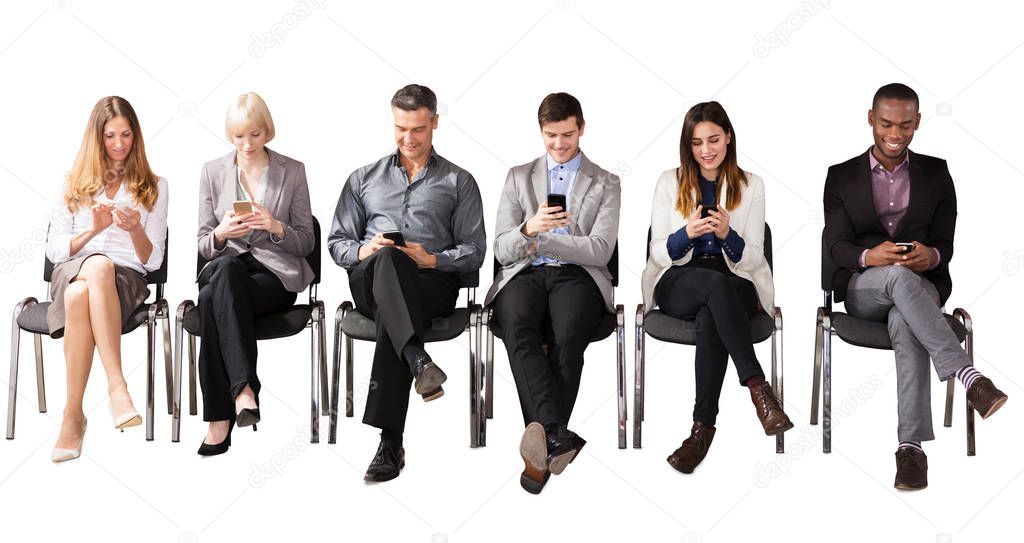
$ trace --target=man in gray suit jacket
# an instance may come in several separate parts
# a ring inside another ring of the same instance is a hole
[[[510,169],[503,191],[496,224],[495,255],[501,266],[484,304],[494,306],[493,330],[503,339],[519,394],[526,429],[519,448],[525,464],[520,484],[530,493],[540,493],[551,474],[559,474],[577,455],[586,441],[566,428],[578,393],[586,347],[605,311],[613,311],[611,276],[606,269],[617,239],[620,201],[619,178],[590,162],[578,148],[585,124],[579,100],[566,93],[548,94],[539,107],[538,119],[547,154],[531,162]]]

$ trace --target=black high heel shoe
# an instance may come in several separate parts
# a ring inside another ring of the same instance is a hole
[[[229,421],[229,428],[227,436],[222,442],[215,444],[209,444],[204,441],[201,445],[197,452],[202,456],[213,456],[222,454],[228,451],[231,444],[231,433],[235,424],[235,420]]]
[[[254,431],[256,431],[256,425],[260,420],[260,411],[258,407],[256,408],[244,408],[236,414],[237,425],[240,427],[252,426]]]

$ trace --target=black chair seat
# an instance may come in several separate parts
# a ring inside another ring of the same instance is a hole
[[[656,339],[667,342],[689,345],[696,345],[697,339],[697,324],[695,319],[676,319],[656,309],[647,313],[644,318],[644,329],[647,334]],[[774,330],[774,319],[762,311],[750,320],[752,339],[756,344],[770,338]]]
[[[832,326],[838,336],[846,342],[856,346],[886,350],[892,350],[891,341],[886,323],[867,320],[854,317],[842,312],[832,312]],[[945,318],[960,342],[963,342],[967,335],[967,330],[956,318],[946,313]]]
[[[292,336],[302,332],[310,321],[313,306],[306,304],[299,304],[280,312],[260,317],[256,320],[256,331],[258,340],[267,340]],[[185,313],[182,323],[184,329],[194,336],[200,337],[200,316],[198,308],[194,307]]]
[[[450,340],[460,336],[466,329],[469,323],[471,312],[466,308],[456,308],[453,313],[445,317],[435,319],[427,330],[423,342],[436,342]],[[369,341],[376,341],[376,326],[375,321],[363,315],[356,310],[348,312],[342,320],[341,325],[342,329],[347,336],[360,340]]]
[[[617,325],[615,313],[604,312],[602,319],[598,325],[589,341],[591,343],[603,340],[614,333]],[[495,337],[504,340],[504,334],[500,324],[492,315],[492,319],[489,323],[489,328]]]
[[[52,302],[40,302],[24,310],[18,315],[17,322],[20,329],[31,333],[49,335],[47,320],[47,310]],[[147,323],[150,304],[144,303],[138,307],[125,323],[122,329],[122,334],[126,334]],[[57,339],[62,338],[65,330],[61,328],[50,336]]]

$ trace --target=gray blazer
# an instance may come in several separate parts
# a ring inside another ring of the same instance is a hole
[[[499,206],[494,244],[494,256],[502,266],[485,298],[485,305],[491,304],[498,293],[516,274],[530,265],[539,244],[541,255],[565,260],[583,266],[599,288],[609,311],[614,311],[611,276],[607,269],[607,264],[613,253],[617,238],[620,207],[620,183],[618,177],[601,168],[584,156],[570,196],[570,235],[539,233],[535,241],[527,238],[519,230],[536,212],[540,204],[546,200],[548,181],[546,155],[531,162],[511,168],[507,176]]]
[[[304,164],[266,148],[270,158],[263,204],[276,219],[283,223],[285,235],[282,240],[264,231],[256,231],[249,242],[244,239],[229,239],[220,250],[215,249],[213,232],[226,212],[233,210],[237,182],[234,151],[204,165],[201,173],[198,221],[198,252],[207,261],[223,255],[235,255],[248,252],[281,280],[284,287],[290,292],[302,292],[315,277],[305,258],[314,249],[315,237]]]

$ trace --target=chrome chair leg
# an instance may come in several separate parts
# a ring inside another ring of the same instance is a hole
[[[637,449],[641,448],[642,430],[642,410],[643,396],[642,392],[643,384],[642,376],[644,364],[645,350],[645,334],[643,325],[644,317],[644,308],[643,304],[639,304],[636,309],[635,324],[635,356],[634,379],[634,406],[633,429],[633,448]]]
[[[476,359],[475,352],[477,339],[474,335],[475,323],[479,315],[475,312],[470,314],[469,367],[469,383],[470,389],[469,393],[470,405],[470,448],[481,447],[481,438],[482,432],[480,422],[481,417],[480,408],[482,404],[480,400],[480,384],[482,381],[481,368]]]
[[[944,416],[943,427],[952,427],[954,391],[954,385],[957,378],[953,377],[947,380],[945,404],[944,409]]]
[[[159,304],[155,303],[150,305],[146,324],[147,334],[147,353],[146,394],[145,437],[147,441],[154,441],[155,411],[155,367],[156,345],[156,322],[159,312]]]
[[[823,314],[822,327],[823,350],[822,355],[823,370],[822,391],[823,408],[822,412],[823,452],[827,454],[831,452],[831,347],[831,317]]]
[[[616,307],[616,353],[617,369],[616,373],[617,389],[617,427],[618,449],[626,449],[627,404],[626,399],[626,371],[624,325],[624,307],[619,303]]]
[[[344,340],[344,348],[346,368],[346,412],[345,416],[350,418],[354,416],[354,340],[343,332]],[[342,319],[349,312],[353,310],[354,306],[351,302],[347,301],[341,304],[340,309],[342,313]]]
[[[321,345],[319,341],[321,316],[322,312],[319,305],[314,305],[311,315],[311,342],[310,389],[311,397],[310,442],[315,444],[319,442],[319,429],[320,397],[321,391],[319,382],[320,372],[320,366],[319,362]]]
[[[32,334],[35,358],[38,407],[39,413],[47,413],[46,403],[45,382],[42,345],[42,336],[39,334]]]
[[[475,343],[475,350],[471,351],[471,355],[475,357],[479,369],[478,373],[479,381],[477,384],[479,390],[477,408],[477,415],[479,422],[479,432],[478,447],[486,447],[487,408],[487,370],[486,363],[482,357],[483,345],[482,318],[482,308],[477,306],[475,312],[475,319],[471,316],[471,343]]]
[[[774,316],[775,324],[771,339],[772,339],[772,387],[778,398],[780,406],[784,409],[784,372],[783,349],[783,319],[781,307],[776,307]],[[785,452],[784,432],[776,435],[776,453],[781,454]]]
[[[824,313],[824,309],[819,307],[817,313],[817,317],[815,333],[813,380],[811,396],[810,425],[818,425],[819,409],[819,401],[822,383],[821,381],[823,344],[823,335],[824,331],[822,321]]]
[[[12,319],[12,325],[10,370],[8,384],[8,403],[6,433],[6,440],[14,439],[15,433],[18,369],[20,348],[20,340],[21,330],[17,323],[17,319],[21,312],[27,308],[37,303],[36,298],[30,297],[20,301],[14,308]]]
[[[342,320],[344,316],[344,303],[337,308],[334,323],[334,340],[332,352],[332,383],[330,399],[330,412],[328,444],[335,444],[337,436],[337,426],[339,395],[340,391],[339,388],[341,365],[342,335]]]
[[[190,302],[186,301],[179,304],[176,312],[173,357],[173,392],[171,434],[171,441],[176,443],[180,441],[181,403],[182,375],[182,361],[184,344],[183,343],[184,336],[183,321],[184,314],[189,306]]]
[[[486,331],[486,362],[485,375],[486,377],[485,390],[486,418],[493,419],[494,369],[494,336],[489,327],[492,309],[484,308],[482,312],[481,332]]]
[[[317,302],[321,305],[318,340],[320,344],[319,355],[319,364],[321,393],[320,397],[321,409],[321,416],[327,416],[331,414],[329,410],[330,404],[329,375],[326,356],[326,331],[325,326],[326,322],[325,313],[322,302]]]
[[[973,322],[971,317],[967,311],[962,308],[956,308],[953,313],[954,317],[960,320],[966,329],[965,346],[965,350],[971,364],[974,365],[974,349]],[[972,404],[969,400],[965,402],[966,410],[967,456],[976,456],[975,429],[975,411]]]
[[[173,403],[172,399],[173,391],[172,358],[172,351],[170,337],[170,323],[169,308],[166,300],[160,300],[158,303],[160,307],[157,318],[161,321],[164,359],[166,396],[167,411],[168,415],[173,415]]]

